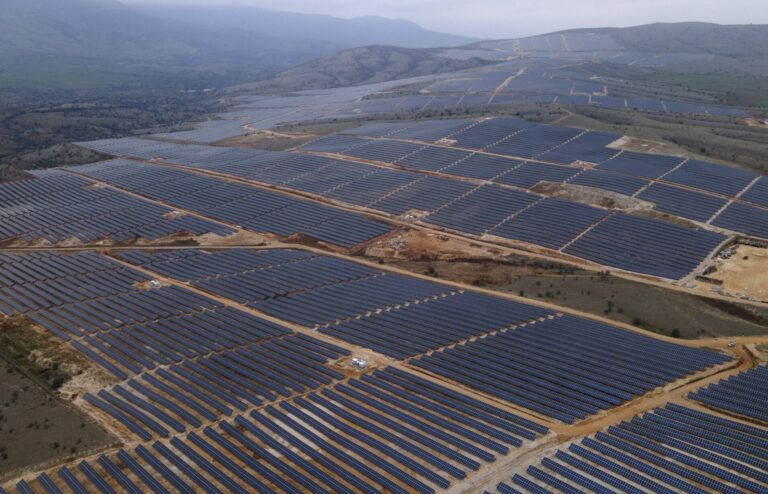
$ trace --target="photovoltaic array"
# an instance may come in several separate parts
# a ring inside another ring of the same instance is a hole
[[[387,232],[392,227],[366,219],[361,215],[298,199],[282,194],[216,178],[197,175],[185,170],[163,167],[133,160],[120,159],[73,168],[79,173],[153,199],[221,221],[256,231],[284,236],[303,234],[343,247],[351,247]]]
[[[711,225],[751,235],[768,236],[762,225],[763,206],[744,203],[740,197],[753,198],[749,190],[762,184],[757,175],[710,163],[608,149],[616,135],[534,124],[515,119],[495,118],[478,122],[466,120],[425,121],[414,124],[375,124],[304,144],[303,149],[381,162],[381,166],[325,156],[226,148],[211,153],[207,147],[159,142],[100,141],[89,146],[103,151],[177,163],[189,167],[225,173],[393,215],[414,212],[424,223],[464,233],[533,243],[616,268],[673,279],[683,278],[695,268],[726,238],[707,230]],[[344,213],[320,204],[180,170],[139,162],[115,161],[78,168],[79,172],[204,215],[257,231],[287,236],[299,233],[342,247],[351,247],[387,232],[391,228],[353,213]],[[650,219],[632,218],[574,202],[550,201],[535,193],[521,194],[504,186],[529,189],[545,181],[631,196],[650,203],[659,211],[704,223],[698,230]],[[673,246],[681,252],[674,257],[686,260],[668,268],[657,263]],[[524,159],[531,156],[561,160],[562,165]],[[552,229],[561,236],[549,238],[545,233],[547,221],[554,221]],[[578,164],[590,159],[602,159],[595,169]],[[625,252],[614,252],[619,244],[638,246]],[[517,153],[515,157],[488,153],[489,149],[504,153]],[[558,229],[558,221],[578,220]],[[425,176],[423,172],[439,172],[442,176]],[[733,185],[707,186],[706,181]],[[372,139],[365,137],[366,132],[379,137]],[[478,185],[479,180],[498,183]],[[739,193],[739,198],[721,195]]]
[[[515,474],[511,479],[498,484],[497,491],[502,494],[521,492],[624,492],[639,493],[648,491],[669,494],[681,492],[692,493],[719,492],[765,492],[768,479],[765,449],[768,444],[768,434],[766,430],[668,402],[665,407],[638,416],[579,441],[574,442],[546,457],[537,465],[530,465],[524,473]]]
[[[689,398],[700,402],[708,406],[740,416],[747,417],[768,424],[768,413],[765,407],[765,403],[768,398],[768,365],[762,365],[743,372],[736,376],[732,376],[725,380],[721,380],[717,383],[701,389],[694,393],[689,394]]]
[[[37,178],[0,184],[0,196],[2,203],[0,210],[0,240],[20,239],[27,242],[43,240],[53,245],[73,238],[86,242],[108,239],[118,242],[140,238],[152,240],[183,232],[199,235],[209,233],[225,236],[234,233],[234,229],[194,216],[168,216],[173,211],[169,207],[144,200],[109,187],[99,187],[90,180],[60,171],[59,170],[35,172]]]
[[[481,338],[411,360],[411,364],[559,420],[570,422],[618,405],[663,384],[729,360],[726,356],[675,345],[601,324],[565,315]]]
[[[731,357],[666,342],[533,305],[464,290],[298,249],[185,249],[153,251],[117,251],[110,257],[92,252],[4,254],[0,308],[8,315],[24,314],[54,333],[113,375],[114,382],[82,395],[83,406],[118,423],[135,439],[134,445],[37,475],[35,480],[19,480],[20,489],[88,489],[115,483],[131,491],[178,489],[275,492],[438,491],[546,433],[548,428],[521,415],[534,414],[569,423],[607,409],[690,374],[727,362]],[[342,363],[362,347],[401,361],[400,365],[350,373]],[[188,284],[189,288],[155,279],[150,273]],[[488,396],[508,405],[492,404]]]
[[[404,371],[392,368],[375,372],[258,410],[236,414],[230,419],[173,437],[167,442],[149,440],[144,444],[79,462],[75,471],[63,466],[54,475],[41,474],[35,481],[20,481],[20,490],[38,482],[45,490],[67,486],[75,492],[84,492],[87,486],[106,486],[108,479],[133,492],[148,490],[165,492],[164,484],[184,492],[198,491],[219,492],[218,485],[231,492],[413,492],[434,492],[464,478],[473,471],[546,432],[546,428],[494,406]]]
[[[504,118],[404,121],[405,116],[475,111],[474,106],[531,104],[588,105],[611,110],[694,114],[701,119],[746,118],[741,110],[685,102],[622,97],[584,69],[585,60],[648,67],[710,59],[710,54],[635,53],[606,33],[565,33],[442,50],[444,57],[494,59],[500,62],[473,70],[344,88],[299,91],[284,95],[238,96],[238,108],[186,131],[78,144],[117,159],[32,173],[31,179],[0,184],[0,242],[12,247],[77,243],[85,249],[4,251],[0,256],[0,316],[24,322],[25,331],[48,332],[64,348],[85,356],[75,364],[87,372],[72,387],[74,404],[120,437],[120,444],[23,471],[10,485],[23,494],[76,492],[397,493],[477,490],[492,481],[499,493],[768,493],[768,367],[762,365],[691,392],[695,380],[736,370],[735,352],[713,350],[579,316],[554,306],[414,275],[340,254],[342,248],[364,251],[398,226],[472,236],[474,242],[493,242],[596,262],[599,266],[679,281],[702,272],[715,252],[742,234],[768,239],[768,183],[763,175],[699,160],[627,151],[622,135]],[[285,152],[224,145],[222,140],[291,122],[353,118],[390,113],[394,122],[377,122],[318,138]],[[243,230],[264,233],[292,243],[323,243],[337,254],[314,248],[243,248],[218,241]],[[671,389],[670,403],[630,418],[626,410],[646,409]],[[401,96],[410,86],[428,90]]]

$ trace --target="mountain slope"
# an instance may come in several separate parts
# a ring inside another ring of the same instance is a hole
[[[39,89],[131,87],[155,87],[186,89],[227,86],[266,78],[289,68],[350,47],[386,41],[418,45],[464,42],[464,38],[430,32],[408,22],[374,18],[346,20],[322,16],[309,16],[245,8],[213,7],[209,10],[178,7],[138,9],[115,0],[4,0],[0,15],[0,87],[18,90]]]
[[[687,63],[675,67],[674,71],[703,75],[707,75],[768,78],[768,25],[724,25],[696,22],[684,23],[658,23],[625,28],[582,29],[566,31],[570,33],[584,33],[588,32],[608,34],[629,51],[652,53],[687,53],[712,55],[711,60]]]
[[[318,41],[336,46],[339,50],[367,45],[391,45],[409,48],[422,48],[454,46],[470,43],[473,39],[456,35],[429,31],[412,22],[401,19],[388,19],[374,16],[360,17],[347,20],[326,15],[293,13],[249,7],[198,5],[167,5],[137,4],[131,6],[137,11],[152,17],[180,22],[213,30],[236,30],[246,32],[255,32],[269,37]]]
[[[367,46],[348,50],[315,60],[283,72],[268,80],[240,86],[232,89],[239,91],[289,91],[338,87],[367,84],[420,76],[450,72],[480,66],[491,62],[477,59],[458,60],[440,56],[441,49],[413,49],[388,46]]]
[[[690,22],[688,23],[658,23],[625,28],[611,28],[591,31],[610,33],[618,42],[627,48],[638,51],[661,53],[673,52],[682,53],[704,53],[730,57],[735,57],[768,55],[768,25],[721,25],[709,23]]]

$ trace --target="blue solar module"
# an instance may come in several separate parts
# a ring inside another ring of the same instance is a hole
[[[441,170],[442,173],[464,177],[486,180],[490,180],[512,169],[521,165],[521,161],[495,155],[475,153],[453,165]]]
[[[637,99],[629,98],[627,101],[627,108],[636,110],[651,111],[664,112],[665,110],[660,100],[641,99]]]
[[[424,218],[425,222],[475,235],[480,235],[507,219],[511,215],[540,199],[538,195],[508,189],[493,185],[484,185]]]
[[[88,494],[89,492],[83,485],[66,466],[62,466],[58,471],[59,476],[68,486],[75,494]]]
[[[735,231],[764,238],[768,238],[768,209],[760,208],[737,202],[733,202],[720,213],[712,222],[713,225]]]
[[[491,100],[490,100],[489,104],[512,104],[521,103],[523,100],[523,95],[519,94],[495,94]]]
[[[600,163],[609,159],[619,153],[619,150],[607,148],[606,146],[621,137],[620,135],[600,132],[589,131],[572,141],[542,155],[538,157],[543,160],[559,163],[570,164],[577,161],[583,161],[593,163]]]
[[[479,123],[449,136],[447,138],[454,141],[456,146],[473,149],[483,149],[513,134],[529,127],[536,126],[537,124],[518,119],[504,118],[493,118]]]
[[[539,125],[537,126],[528,128],[486,148],[487,151],[499,154],[527,158],[534,158],[570,141],[584,132],[584,130],[565,127],[561,127],[545,125]]]
[[[760,175],[749,171],[696,160],[689,160],[681,166],[664,177],[665,181],[671,182],[733,197],[735,196]]]
[[[749,118],[752,116],[750,114],[744,111],[739,109],[729,108],[715,107],[706,105],[702,105],[702,107],[708,114],[722,116],[726,116],[736,118]]]
[[[461,293],[453,296],[414,305],[334,324],[318,330],[344,340],[367,347],[396,358],[402,358],[422,353],[430,349],[448,345],[484,333],[508,327],[512,325],[551,315],[550,312],[535,307],[473,293]]]
[[[563,182],[581,172],[582,168],[570,167],[533,162],[525,162],[519,167],[513,169],[507,173],[497,177],[494,181],[501,184],[512,185],[524,188],[529,188],[542,181],[553,182]]]
[[[584,105],[589,104],[590,100],[589,96],[585,95],[558,95],[556,102],[559,104]]]
[[[701,222],[705,222],[710,218],[726,204],[727,200],[720,197],[660,183],[654,183],[635,197],[654,203],[656,210]]]
[[[603,96],[593,95],[591,98],[591,104],[598,106],[602,106],[610,108],[618,109],[622,109],[626,108],[626,103],[624,98],[615,97],[607,96]]]
[[[325,168],[335,162],[334,159],[321,156],[298,154],[282,160],[276,164],[253,173],[249,173],[247,177],[253,180],[273,184],[283,184],[292,180],[302,175]]]
[[[221,236],[230,234],[233,230],[200,218],[166,218],[171,209],[107,187],[85,187],[93,182],[78,177],[74,180],[69,179],[69,174],[57,169],[43,174],[39,174],[39,178],[7,184],[0,188],[0,197],[7,196],[6,206],[0,213],[0,239],[19,237],[28,241],[43,239],[53,244],[74,238],[83,242],[89,242],[109,238],[117,242],[139,238],[154,239],[185,231],[195,234],[211,232]],[[86,169],[77,171],[87,174],[89,169],[114,166],[107,164],[85,165]]]
[[[423,148],[423,144],[391,140],[373,140],[368,143],[343,152],[346,156],[350,156],[360,158],[388,163],[393,163]]]
[[[428,146],[396,162],[396,165],[419,170],[434,171],[439,171],[445,168],[463,160],[470,156],[469,152],[455,149],[433,146]]]
[[[648,154],[625,151],[617,156],[597,166],[598,169],[614,171],[651,178],[657,178],[673,169],[685,160],[684,158],[668,156]]]
[[[381,168],[368,174],[363,177],[331,190],[324,195],[328,198],[362,206],[367,205],[419,179],[424,178],[422,174],[402,170]]]
[[[483,94],[465,94],[459,103],[459,106],[464,106],[487,105],[491,97],[491,95]]]
[[[408,302],[450,293],[446,286],[392,274],[381,275],[323,287],[309,291],[300,292],[284,297],[264,300],[251,306],[276,317],[312,327],[318,324],[329,322]]]
[[[704,230],[695,230],[656,220],[639,217],[621,213],[616,213],[596,226],[565,249],[566,253],[614,267],[671,279],[680,279],[689,273],[726,239],[724,235]]]
[[[290,188],[317,194],[322,194],[356,179],[361,178],[375,170],[372,166],[348,161],[337,161],[318,170],[300,176],[286,183],[285,186]]]
[[[768,176],[763,176],[756,181],[745,191],[738,197],[742,200],[763,206],[768,207]]]
[[[469,120],[454,119],[452,120],[432,120],[419,122],[391,133],[389,136],[395,138],[421,141],[428,142],[434,142],[447,137],[475,124],[477,121]]]
[[[630,196],[648,184],[648,180],[623,174],[591,169],[578,174],[566,182],[576,185],[588,186],[611,191]]]
[[[309,202],[300,202],[247,221],[242,226],[259,232],[272,233],[283,236],[288,236],[297,233],[321,223],[340,216],[343,212],[326,206]]]
[[[372,208],[398,215],[412,209],[430,212],[470,191],[478,186],[473,184],[440,177],[427,176],[372,204]]]
[[[714,365],[729,361],[731,357],[673,344],[610,326],[570,316],[562,316],[482,337],[408,361],[412,364],[497,397],[567,422],[616,406],[648,390]],[[597,348],[590,340],[601,341]]]
[[[116,492],[92,466],[84,460],[78,464],[78,468],[97,489],[104,494],[116,494]]]
[[[215,278],[198,280],[192,284],[242,302],[269,298],[307,289],[375,275],[380,273],[370,268],[334,258],[321,256],[318,256],[294,263],[289,263],[262,269],[245,271],[228,275],[223,275]],[[337,237],[339,232],[332,232]]]
[[[559,249],[569,242],[585,230],[608,215],[608,211],[564,200],[551,198],[545,198],[491,230],[490,234],[506,238],[525,241],[555,249]]]
[[[123,463],[128,468],[146,485],[156,494],[168,494],[169,491],[162,486],[159,481],[148,472],[145,467],[123,450],[122,449],[116,455],[117,459]]]
[[[524,100],[527,103],[554,103],[556,95],[548,95],[544,94],[540,95],[532,95],[526,94]]]
[[[392,226],[369,220],[361,215],[350,213],[335,218],[303,231],[302,234],[335,245],[343,247],[350,248],[384,234],[392,230]]]

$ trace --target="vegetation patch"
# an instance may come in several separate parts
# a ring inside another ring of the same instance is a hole
[[[53,464],[65,459],[83,456],[114,443],[114,439],[93,421],[57,397],[54,391],[81,369],[84,359],[77,353],[63,349],[61,343],[36,332],[24,317],[7,318],[0,323],[0,407],[0,480],[10,477],[21,469],[35,465]]]

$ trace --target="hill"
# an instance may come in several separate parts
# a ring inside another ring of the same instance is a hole
[[[225,8],[209,5],[169,5],[137,4],[132,6],[136,10],[152,17],[180,22],[210,30],[252,32],[271,37],[318,42],[334,47],[338,51],[349,48],[367,45],[392,45],[408,48],[424,48],[456,46],[472,42],[471,38],[427,30],[412,22],[402,19],[390,19],[374,16],[343,19],[326,15],[286,12],[243,6],[233,6]]]
[[[625,28],[582,29],[566,31],[562,33],[605,33],[614,38],[621,46],[630,51],[662,54],[667,53],[682,53],[715,55],[713,61],[688,63],[675,70],[694,73],[755,76],[764,77],[768,76],[768,25],[722,25],[710,23],[688,22],[684,23],[658,23]]]
[[[6,0],[0,13],[0,63],[4,68],[0,77],[0,88],[39,89],[71,89],[97,87],[174,87],[189,89],[226,86],[265,78],[293,66],[355,46],[377,43],[401,43],[405,46],[429,46],[466,43],[468,39],[429,31],[406,21],[371,18],[347,20],[244,8],[207,10],[203,7],[133,7],[114,0]]]
[[[317,89],[367,84],[420,76],[450,72],[479,66],[490,62],[475,58],[460,60],[440,56],[441,49],[412,49],[389,46],[366,46],[348,50],[325,57],[282,72],[273,78],[265,81],[238,86],[232,89],[256,92]]]
[[[625,28],[612,28],[591,31],[602,31],[611,35],[623,46],[632,50],[656,53],[678,52],[683,53],[704,53],[730,57],[761,56],[768,55],[768,25],[722,25],[710,23],[688,22],[686,23],[657,23]],[[585,30],[571,31],[576,32]]]

